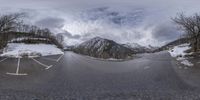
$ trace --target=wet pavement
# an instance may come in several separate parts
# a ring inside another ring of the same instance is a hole
[[[0,62],[0,100],[196,100],[200,99],[200,89],[195,85],[188,83],[186,78],[181,74],[183,73],[177,71],[179,66],[170,56],[168,52],[163,52],[152,54],[146,54],[138,55],[132,60],[120,62],[112,61],[104,61],[82,56],[71,52],[65,52],[65,55],[57,62],[56,60],[62,55],[37,58],[34,60],[25,58],[20,59],[19,69],[18,73],[26,73],[27,75],[18,76],[6,74],[9,73],[15,73],[18,65],[18,59],[13,59],[9,58],[4,61]],[[52,65],[52,67],[48,69],[44,66],[49,66]],[[0,58],[0,61],[4,59],[5,58]],[[39,63],[35,61],[35,60],[39,61]]]

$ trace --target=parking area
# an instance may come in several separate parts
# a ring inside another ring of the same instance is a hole
[[[63,55],[56,55],[52,56],[48,56],[33,58],[14,58],[0,57],[0,74],[13,75],[18,75],[23,76],[21,75],[25,76],[23,75],[37,74],[38,72],[42,73],[40,72],[51,69],[53,67],[62,59]]]

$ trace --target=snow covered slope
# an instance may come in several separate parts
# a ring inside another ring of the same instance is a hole
[[[145,47],[147,48],[152,51],[153,51],[159,48],[160,47],[151,46],[153,45],[149,45]]]
[[[137,43],[128,43],[123,45],[129,48],[143,48],[143,46],[142,46]]]
[[[0,55],[0,56],[13,57],[23,57],[27,56],[30,57],[45,56],[52,55],[65,54],[61,51],[63,50],[61,50],[54,45],[50,44],[32,44],[16,43],[9,43],[5,49],[4,48],[3,54]]]
[[[132,50],[136,53],[141,53],[152,52],[157,49],[159,48],[155,47],[154,47],[150,45],[146,46],[142,46],[136,43],[126,43],[128,44],[123,44],[123,46],[124,46],[131,49]]]

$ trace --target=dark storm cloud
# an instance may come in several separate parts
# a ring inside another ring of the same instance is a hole
[[[168,22],[164,23],[163,23],[156,26],[155,29],[154,28],[152,32],[153,38],[154,38],[158,40],[158,41],[162,41],[173,40],[177,38],[178,37],[180,37],[180,35],[184,34],[180,32],[181,31],[176,28],[178,27],[174,27],[176,26],[171,23],[166,23]]]
[[[73,39],[80,39],[82,37],[79,35],[73,35],[70,33],[66,31],[63,33],[59,33],[62,34],[68,38]]]
[[[40,20],[35,22],[36,25],[43,27],[50,28],[50,29],[57,28],[62,28],[64,25],[65,20],[61,18],[53,17],[49,17],[41,19]]]

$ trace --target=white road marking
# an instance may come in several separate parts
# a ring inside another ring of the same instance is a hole
[[[49,66],[45,68],[46,70],[54,66],[52,65]]]
[[[6,74],[19,76],[24,76],[29,74],[23,73],[11,73],[7,72]]]
[[[30,58],[39,64],[47,68],[44,69],[48,69],[54,66],[52,65],[46,65],[33,58]]]
[[[64,55],[63,53],[57,60],[58,63],[60,60]]]
[[[18,61],[16,73],[19,73],[20,62],[20,58],[18,58]]]
[[[18,58],[17,69],[16,68],[16,73],[11,73],[7,72],[6,74],[13,75],[21,75],[19,76],[24,75],[28,75],[25,73],[19,73],[20,63],[20,58]]]
[[[0,61],[1,62],[2,62],[6,60],[7,59],[9,58],[5,58],[1,60]]]
[[[45,58],[41,58],[44,59],[52,61],[59,62],[60,60],[64,55],[65,54],[62,55],[57,59]]]

